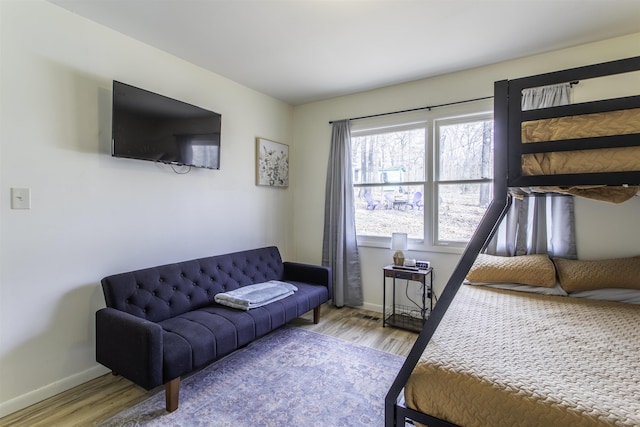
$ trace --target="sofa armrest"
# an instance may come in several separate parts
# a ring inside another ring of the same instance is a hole
[[[158,324],[112,308],[105,308],[96,312],[96,360],[116,373],[147,389],[163,384],[163,343],[162,328]]]
[[[333,286],[332,283],[332,272],[331,267],[291,262],[283,262],[284,268],[284,280],[288,280],[320,285],[327,287],[330,300],[332,297]]]

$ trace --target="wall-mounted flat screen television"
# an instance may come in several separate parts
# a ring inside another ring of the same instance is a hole
[[[144,160],[171,164],[216,169],[220,168],[221,115],[205,109],[120,82],[113,81],[112,134],[112,156]]]

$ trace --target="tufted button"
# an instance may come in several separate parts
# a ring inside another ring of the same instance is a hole
[[[126,298],[128,299],[125,299],[125,303],[128,304],[130,304],[130,299]]]
[[[186,274],[183,272],[182,271],[180,275],[182,275],[180,276],[184,278],[185,276],[186,278]]]
[[[159,282],[163,283],[165,280],[163,277],[160,277],[159,280]]]
[[[137,290],[138,288],[139,290],[141,286],[138,282],[136,285]]]
[[[176,291],[177,290],[177,286],[173,286],[172,289],[172,290]]]
[[[155,291],[153,291],[152,294],[153,296],[157,296],[157,292]]]

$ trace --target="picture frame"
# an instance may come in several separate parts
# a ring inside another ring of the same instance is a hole
[[[269,140],[261,137],[256,137],[256,185],[263,186],[286,188],[289,184],[289,149],[288,145]]]

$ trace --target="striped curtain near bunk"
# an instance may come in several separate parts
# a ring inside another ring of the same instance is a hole
[[[503,256],[511,256],[544,253],[554,256],[575,259],[577,258],[573,196],[554,194],[532,194],[521,199],[514,198],[510,209],[500,225],[496,234],[485,249],[485,253]],[[571,86],[568,82],[563,84],[526,89],[522,92],[522,110],[527,110],[570,104]]]

